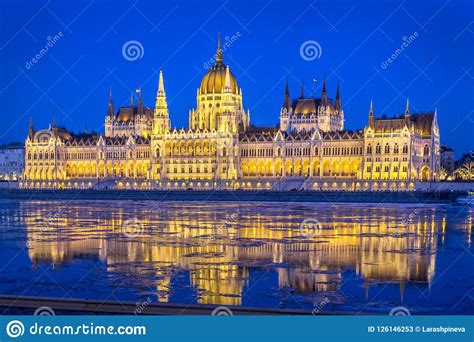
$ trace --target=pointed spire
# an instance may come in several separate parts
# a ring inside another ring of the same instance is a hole
[[[375,121],[374,117],[373,104],[372,99],[370,103],[369,115],[368,124],[370,127],[374,127]]]
[[[304,96],[304,84],[302,80],[301,85],[301,94],[300,98],[302,98],[303,100]]]
[[[326,83],[326,75],[324,75],[322,90],[321,101],[323,106],[326,106],[328,102],[327,96]]]
[[[114,108],[112,94],[112,90],[110,89],[109,97],[108,110],[107,115],[112,118],[114,117]]]
[[[410,117],[410,112],[409,103],[409,99],[407,98],[405,113],[405,117],[408,118]]]
[[[230,74],[230,70],[229,66],[226,66],[225,80],[224,85],[224,92],[229,93],[230,93],[232,89],[231,90]]]
[[[57,128],[56,121],[55,117],[53,116],[52,124],[52,128],[55,129]]]
[[[157,96],[161,95],[162,96],[166,95],[165,94],[164,82],[163,77],[162,69],[160,66],[159,76],[159,80]]]
[[[218,34],[218,42],[217,49],[215,57],[216,61],[216,64],[222,64],[223,62],[223,52],[221,47],[220,32]]]
[[[288,79],[287,77],[286,82],[285,92],[283,108],[288,110],[289,112],[290,108],[290,95],[289,90]]]
[[[335,109],[338,111],[342,110],[341,109],[340,93],[339,80],[337,83],[336,93],[335,102]]]
[[[32,118],[30,116],[29,129],[28,134],[28,138],[33,139],[34,135],[34,131]]]

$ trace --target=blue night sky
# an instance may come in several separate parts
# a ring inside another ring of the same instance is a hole
[[[244,106],[250,109],[252,123],[259,125],[273,125],[277,123],[284,90],[284,80],[288,75],[292,97],[299,97],[301,81],[305,82],[306,94],[320,95],[322,78],[326,72],[329,97],[334,97],[337,79],[341,85],[341,94],[347,129],[361,129],[366,123],[369,104],[373,98],[376,115],[394,115],[404,111],[406,98],[410,99],[412,113],[438,109],[442,143],[452,146],[458,155],[473,148],[474,114],[473,106],[474,6],[472,1],[433,0],[429,1],[252,1],[111,1],[88,0],[80,1],[2,0],[0,15],[0,100],[2,104],[2,120],[0,126],[0,143],[25,140],[30,116],[36,129],[48,127],[54,115],[58,123],[74,131],[83,130],[86,124],[89,130],[102,131],[107,106],[109,89],[112,88],[115,105],[128,105],[131,92],[141,85],[146,106],[154,106],[158,70],[162,65],[172,126],[187,127],[188,111],[195,106],[197,87],[206,71],[205,65],[215,52],[219,30],[223,39],[237,37],[224,54],[224,62],[230,65],[243,91]],[[134,61],[125,60],[121,47],[130,40],[136,40],[143,46],[144,56]],[[300,45],[309,40],[318,42],[321,48],[319,57],[309,62],[300,56]],[[382,66],[410,35],[416,38],[392,61]],[[34,63],[27,65],[55,35],[56,41],[41,58]]]

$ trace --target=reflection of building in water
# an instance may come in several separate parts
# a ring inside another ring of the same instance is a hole
[[[401,287],[409,281],[431,284],[434,274],[437,231],[444,231],[445,219],[438,228],[435,216],[420,215],[415,209],[413,217],[400,217],[396,209],[388,209],[384,212],[355,211],[348,216],[332,217],[330,222],[323,222],[318,234],[310,238],[302,236],[299,223],[305,218],[301,215],[278,215],[255,213],[250,206],[239,209],[237,217],[230,220],[224,209],[196,205],[184,207],[180,206],[162,209],[129,207],[126,212],[119,208],[109,213],[90,205],[78,206],[62,204],[55,208],[48,208],[42,203],[29,202],[21,206],[20,217],[25,217],[28,234],[29,256],[35,262],[66,263],[79,256],[99,258],[105,262],[110,273],[122,274],[138,287],[150,287],[151,283],[158,290],[158,301],[168,301],[174,289],[172,283],[179,271],[189,270],[189,283],[199,294],[198,302],[228,305],[239,305],[246,285],[249,281],[249,267],[277,268],[279,288],[293,288],[299,293],[336,291],[343,281],[342,271],[353,270],[368,282],[399,283]],[[123,235],[123,223],[132,217],[138,217],[142,226],[141,236],[129,237]]]

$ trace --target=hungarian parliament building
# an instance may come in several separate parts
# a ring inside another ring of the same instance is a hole
[[[25,145],[25,171],[20,186],[26,188],[165,189],[342,190],[414,190],[420,182],[438,181],[440,174],[440,138],[436,111],[425,113],[411,113],[408,100],[403,114],[390,118],[376,116],[371,102],[368,112],[366,126],[359,130],[347,130],[344,126],[344,116],[338,84],[334,99],[328,97],[325,79],[320,98],[304,96],[304,86],[298,99],[291,99],[288,81],[282,95],[279,125],[268,127],[259,127],[251,124],[249,111],[244,109],[242,91],[235,76],[223,60],[223,52],[219,41],[214,65],[205,74],[197,91],[197,107],[189,111],[189,129],[172,128],[167,103],[163,74],[160,69],[155,108],[144,106],[140,90],[136,106],[132,98],[130,106],[115,109],[111,92],[105,122],[105,134],[71,132],[53,122],[48,129],[35,130],[31,120]]]

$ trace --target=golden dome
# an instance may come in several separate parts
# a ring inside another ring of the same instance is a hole
[[[216,63],[208,70],[206,74],[203,78],[201,82],[200,89],[200,94],[205,94],[222,93],[225,84],[226,70],[227,66],[223,62],[223,53],[220,44],[220,39],[218,39],[218,45],[217,52],[215,57]],[[231,91],[234,95],[238,93],[239,87],[236,79],[232,72],[231,72],[229,68],[229,75],[230,81]]]

